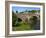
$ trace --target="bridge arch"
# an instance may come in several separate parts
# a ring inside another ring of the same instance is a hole
[[[37,14],[16,14],[18,18],[22,19],[22,21],[25,21],[27,19],[28,21],[31,17],[36,16],[39,20],[39,16],[41,15]]]

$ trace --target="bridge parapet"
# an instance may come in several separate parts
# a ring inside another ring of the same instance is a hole
[[[18,18],[22,19],[22,21],[25,21],[26,19],[30,19],[31,16],[37,16],[35,17],[39,18],[40,14],[16,14]]]

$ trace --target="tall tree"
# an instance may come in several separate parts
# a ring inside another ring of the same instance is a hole
[[[33,13],[34,13],[37,11],[35,10],[30,11]]]
[[[15,12],[18,13],[18,11]]]
[[[17,17],[15,13],[14,12],[13,10],[12,12],[12,26],[14,27],[17,20]]]

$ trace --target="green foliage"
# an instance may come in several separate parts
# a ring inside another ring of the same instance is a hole
[[[33,13],[34,13],[37,11],[35,10],[30,11]]]
[[[17,22],[17,17],[15,13],[12,11],[12,26],[15,26],[16,20]]]
[[[40,13],[40,10],[37,11]]]
[[[19,17],[17,20],[17,24],[16,22],[15,25],[16,27],[20,26],[20,24],[22,21]]]
[[[20,14],[24,13],[25,12],[20,12]]]
[[[22,24],[18,23],[14,26],[17,27],[18,27]]]
[[[12,26],[15,27],[20,26],[20,24],[19,24],[22,20],[16,16],[16,15],[12,10]]]
[[[18,11],[15,12],[18,13]]]
[[[39,11],[41,10],[26,10],[19,13],[21,14],[26,13],[26,12],[31,13],[41,12]],[[18,13],[20,12],[16,11],[16,13]]]
[[[29,10],[28,12],[30,13],[32,11]]]

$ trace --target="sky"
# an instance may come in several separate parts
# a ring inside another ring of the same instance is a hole
[[[23,7],[17,6],[13,6],[12,9],[12,11],[17,12],[15,11],[21,12],[27,10],[40,10],[40,8],[38,7]]]

